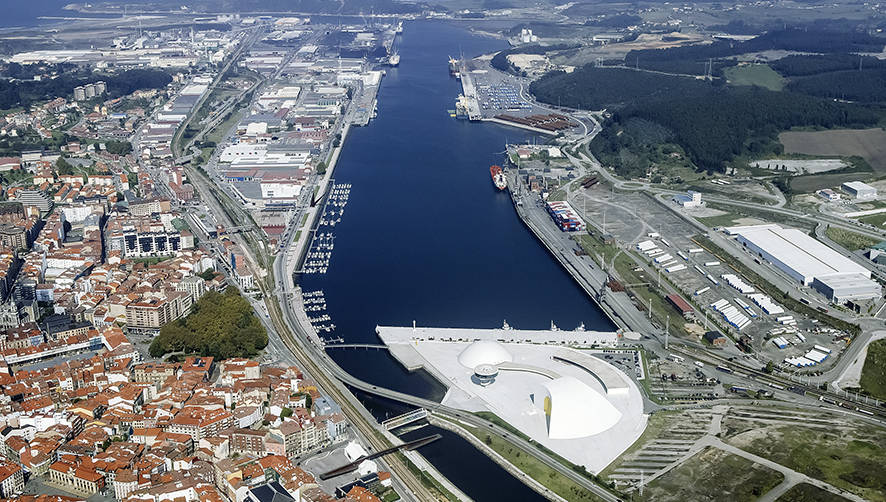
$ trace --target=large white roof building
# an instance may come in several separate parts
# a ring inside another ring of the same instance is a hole
[[[872,280],[870,270],[843,255],[802,231],[773,224],[731,227],[725,229],[728,234],[737,236],[738,242],[805,286],[811,286],[836,303],[869,299],[879,297],[881,293],[880,285]]]
[[[800,230],[789,228],[784,228],[774,224],[730,227],[725,230],[728,234],[737,236],[738,242],[769,261],[804,285],[810,285],[815,278],[821,278],[832,275],[849,274],[861,274],[868,278],[872,275],[869,270],[858,264]]]

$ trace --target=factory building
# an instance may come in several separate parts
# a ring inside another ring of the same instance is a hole
[[[873,200],[877,198],[877,190],[873,187],[860,181],[850,181],[842,184],[842,190],[858,200]]]
[[[725,229],[728,234],[736,236],[738,242],[805,286],[810,286],[836,303],[841,303],[878,298],[881,293],[880,285],[870,279],[871,274],[869,270],[801,231],[772,224],[732,227]]]

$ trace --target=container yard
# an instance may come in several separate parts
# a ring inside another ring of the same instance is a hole
[[[546,202],[546,207],[548,212],[554,221],[562,231],[566,231],[570,232],[587,230],[584,222],[575,210],[570,206],[568,202],[562,201]]]

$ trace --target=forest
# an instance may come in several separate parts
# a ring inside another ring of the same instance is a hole
[[[845,53],[832,53],[834,54],[801,55],[797,54],[788,56],[769,63],[772,68],[785,77],[804,76],[828,72],[848,70],[886,68],[886,62],[871,56],[862,56]]]
[[[627,66],[674,73],[693,74],[704,74],[704,62],[713,62],[712,74],[716,76],[721,75],[722,68],[736,63],[734,57],[741,54],[770,50],[786,50],[791,51],[833,53],[846,55],[851,52],[882,52],[886,39],[860,32],[835,30],[825,27],[814,29],[805,26],[772,30],[754,38],[743,42],[728,40],[717,41],[710,44],[691,45],[664,49],[648,49],[631,51],[623,58]],[[792,61],[801,66],[814,63],[804,60],[808,56],[800,56]],[[854,64],[858,66],[857,56]]]
[[[853,70],[831,72],[801,77],[792,80],[788,85],[788,90],[820,97],[869,103],[886,102],[886,67],[861,71]]]
[[[160,357],[171,352],[182,352],[189,355],[211,356],[220,359],[235,357],[253,357],[268,345],[268,337],[265,329],[253,312],[252,305],[233,288],[228,288],[224,293],[208,292],[196,303],[188,316],[163,326],[158,336],[152,342],[149,349],[151,357]]]
[[[50,100],[59,97],[72,98],[74,87],[103,80],[107,83],[107,98],[116,98],[130,93],[139,89],[162,89],[172,81],[172,77],[165,71],[148,69],[133,69],[114,74],[103,75],[98,73],[82,71],[69,71],[61,73],[57,78],[37,80],[0,80],[0,109],[9,109],[20,106],[26,108],[37,102]],[[25,72],[25,70],[13,69],[18,72]]]
[[[529,90],[540,101],[577,108],[597,110],[657,97],[685,95],[692,95],[706,90],[712,86],[708,83],[683,77],[663,75],[623,68],[596,68],[591,65],[587,65],[567,74],[563,72],[552,72],[532,82]]]
[[[866,33],[856,32],[821,30],[812,30],[804,28],[788,28],[780,30],[773,30],[752,39],[742,42],[723,40],[708,44],[684,46],[665,49],[655,49],[633,50],[626,55],[625,60],[629,63],[637,59],[644,60],[670,61],[679,60],[700,60],[722,58],[753,52],[772,50],[783,50],[805,52],[838,53],[861,52],[882,52],[886,38],[870,35]]]
[[[848,104],[792,92],[777,92],[755,87],[730,87],[683,77],[675,77],[625,69],[598,68],[588,65],[569,74],[553,73],[538,79],[529,89],[541,101],[586,109],[614,109],[611,119],[604,127],[604,132],[591,144],[597,154],[618,161],[615,155],[629,148],[634,140],[631,134],[606,134],[607,130],[622,131],[630,118],[638,118],[664,127],[670,134],[673,142],[678,143],[698,168],[712,171],[724,169],[726,164],[738,155],[771,151],[777,132],[799,126],[836,127],[874,126],[880,119],[880,112],[869,107]]]

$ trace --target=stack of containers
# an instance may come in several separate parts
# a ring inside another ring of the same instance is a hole
[[[547,202],[547,209],[552,218],[562,231],[581,231],[585,230],[585,225],[583,221],[567,202],[563,201]]]

